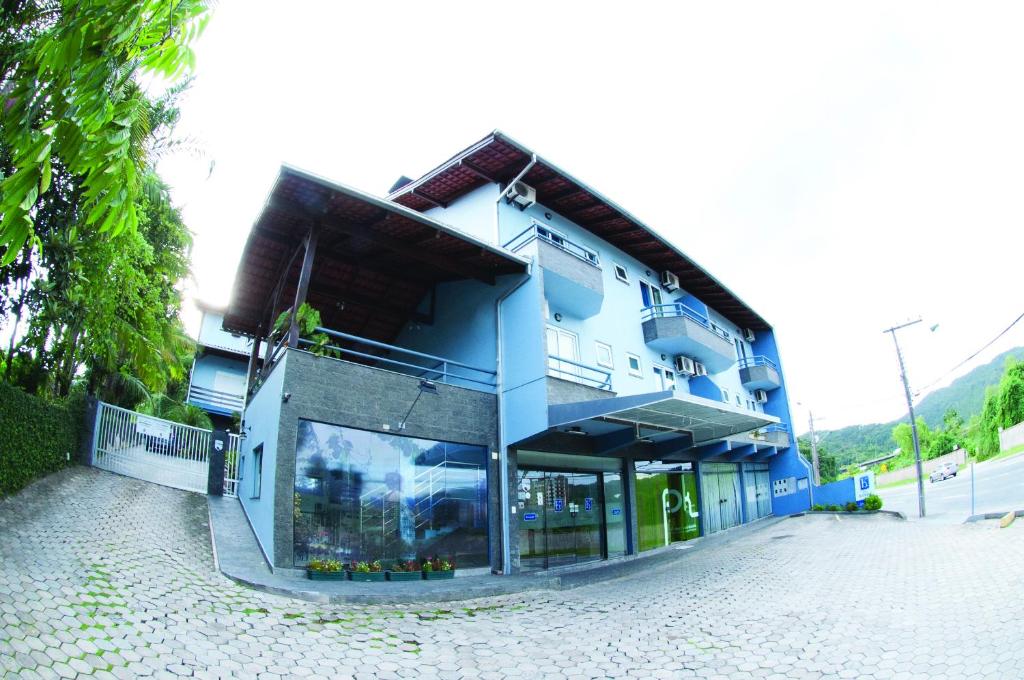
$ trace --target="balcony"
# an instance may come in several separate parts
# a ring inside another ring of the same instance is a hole
[[[727,331],[710,322],[708,318],[684,304],[678,302],[645,307],[642,311],[642,321],[645,343],[654,350],[672,355],[686,355],[704,364],[710,373],[717,373],[731,366],[735,360],[735,349]]]
[[[597,253],[578,244],[539,223],[534,223],[503,246],[515,253],[529,249],[535,254],[537,263],[543,270],[543,281],[545,296],[552,308],[578,318],[589,318],[599,313],[603,302],[603,277]]]
[[[790,446],[792,442],[788,426],[783,423],[769,425],[762,429],[754,431],[751,435],[752,439],[773,445],[780,449],[785,448]]]
[[[244,394],[227,392],[203,387],[196,385],[192,385],[189,390],[187,402],[209,412],[221,415],[229,415],[242,412],[244,405]]]
[[[547,373],[552,380],[547,381],[548,404],[569,403],[614,397],[610,371],[580,363],[576,361],[549,354]]]
[[[748,390],[760,389],[765,390],[773,390],[782,386],[778,367],[773,361],[762,355],[757,355],[739,360],[740,378],[743,385]]]

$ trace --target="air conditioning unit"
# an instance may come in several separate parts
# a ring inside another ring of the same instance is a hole
[[[680,355],[675,357],[674,363],[676,371],[681,374],[692,376],[696,374],[695,362],[691,358]]]
[[[522,182],[514,182],[506,191],[506,196],[509,201],[514,203],[519,206],[520,210],[524,210],[536,203],[536,190],[532,187]]]
[[[669,271],[664,271],[661,273],[660,280],[661,286],[671,293],[679,288],[679,280],[677,275]]]
[[[743,330],[743,336],[746,341],[750,342],[754,342],[756,338],[755,334],[752,330],[748,328]]]
[[[699,376],[707,376],[708,374],[706,367],[704,364],[694,361],[694,375]]]
[[[766,403],[768,399],[768,395],[766,391],[762,389],[756,389],[754,393],[755,398],[758,403]]]

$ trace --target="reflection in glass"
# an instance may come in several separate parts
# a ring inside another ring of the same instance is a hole
[[[643,551],[666,546],[673,542],[689,540],[699,536],[699,515],[696,478],[692,471],[668,472],[639,472],[644,464],[638,461],[636,479],[639,549]]]
[[[294,507],[294,556],[297,566],[319,556],[345,561],[419,559],[436,555],[454,559],[459,567],[487,566],[486,453],[484,447],[405,437],[300,420],[297,438]]]

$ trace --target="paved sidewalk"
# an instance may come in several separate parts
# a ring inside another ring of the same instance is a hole
[[[682,678],[891,678],[895,680],[1011,680],[1024,678],[1024,647],[1019,642],[1019,623],[1024,617],[1024,521],[1000,530],[993,521],[952,526],[875,517],[852,518],[813,516],[789,519],[620,579],[564,590],[535,591],[449,603],[376,606],[313,603],[279,597],[240,586],[217,572],[212,557],[206,498],[86,468],[59,472],[0,502],[0,678],[181,678],[284,678]]]
[[[481,575],[459,576],[451,580],[381,583],[311,581],[297,570],[270,570],[237,498],[208,497],[215,560],[220,571],[235,582],[269,593],[320,603],[395,604],[455,601],[549,589],[569,589],[648,572],[653,568],[685,558],[703,549],[712,549],[742,538],[752,532],[766,530],[785,518],[773,518],[667,549],[616,561],[592,563],[578,567],[512,576]]]

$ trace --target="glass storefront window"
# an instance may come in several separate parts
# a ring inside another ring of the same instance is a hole
[[[647,461],[636,461],[636,488],[639,550],[644,551],[666,546],[674,542],[693,539],[700,535],[699,511],[696,477],[690,464],[663,464]]]
[[[460,568],[488,565],[486,447],[413,438],[300,420],[297,438],[294,501],[294,561],[299,566],[314,558],[325,557],[345,562],[379,560],[384,562],[440,556],[453,559]]]

